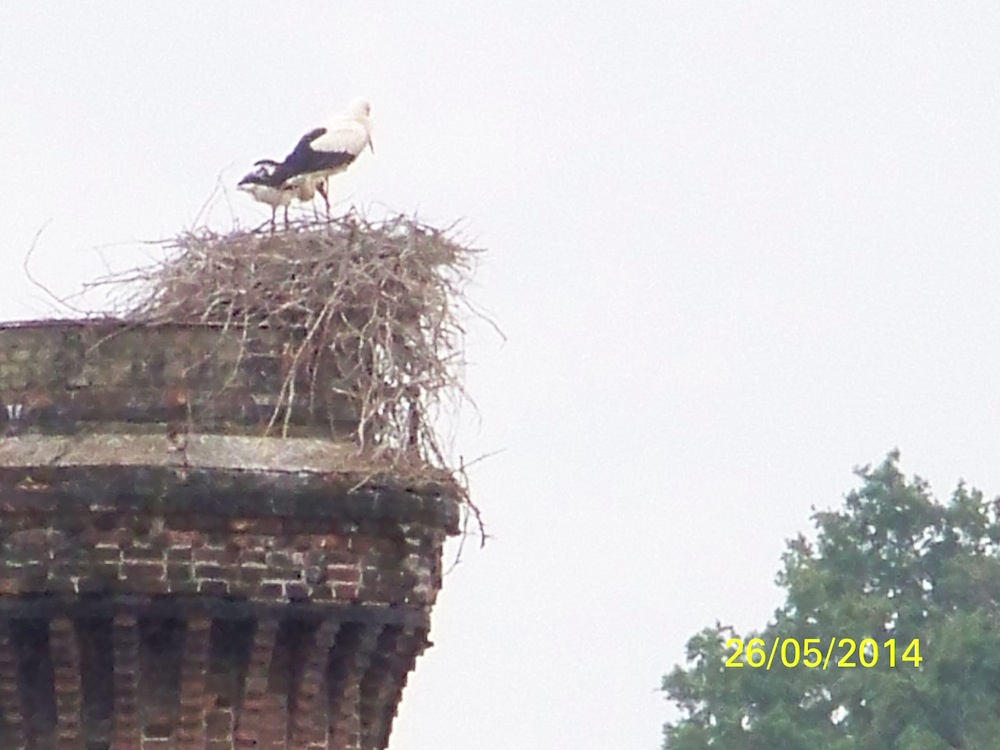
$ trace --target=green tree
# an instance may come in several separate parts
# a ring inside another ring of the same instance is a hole
[[[814,513],[817,532],[814,544],[801,535],[788,543],[777,582],[787,591],[786,601],[763,630],[740,635],[718,623],[692,637],[687,645],[687,665],[677,667],[663,679],[662,689],[680,710],[680,719],[666,725],[664,747],[670,750],[915,750],[1000,750],[1000,501],[986,501],[981,493],[959,484],[947,506],[935,503],[925,482],[902,476],[895,451],[878,468],[857,470],[862,486],[848,495],[841,511]],[[817,639],[824,662],[832,638],[837,638],[828,667],[803,667],[801,648],[807,639]],[[839,638],[872,638],[878,647],[853,652],[853,668],[837,665],[850,649]],[[754,637],[764,640],[759,649],[733,659],[743,667],[725,666],[737,649],[728,640],[738,638],[745,645]],[[770,668],[749,666],[768,656],[776,638],[785,646],[787,661],[799,666],[783,667],[779,650]],[[890,665],[889,639],[895,640],[895,666]],[[877,651],[878,662],[870,668],[860,665],[862,656],[869,664]],[[919,643],[919,665],[913,647]]]

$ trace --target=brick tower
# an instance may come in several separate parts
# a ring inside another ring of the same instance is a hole
[[[322,421],[308,405],[288,413],[282,433],[261,437],[287,373],[287,342],[278,331],[260,329],[251,336],[213,326],[57,321],[0,327],[0,747],[4,750],[366,750],[386,747],[398,701],[417,656],[428,646],[429,616],[441,583],[442,545],[459,527],[460,496],[449,474],[425,471],[415,480],[361,466],[350,438],[358,426],[349,402],[326,403]]]

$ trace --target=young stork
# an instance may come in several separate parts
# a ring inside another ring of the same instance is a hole
[[[255,169],[240,180],[237,187],[247,192],[255,199],[270,206],[272,211],[271,224],[273,229],[276,225],[276,213],[279,206],[284,207],[284,224],[287,229],[289,225],[288,207],[293,197],[303,202],[313,200],[317,186],[315,182],[305,179],[293,186],[283,185],[275,174],[281,165],[274,160],[264,159],[254,163]]]
[[[271,223],[273,229],[276,224],[276,213],[279,206],[284,207],[284,220],[286,229],[289,223],[288,207],[293,195],[293,191],[285,189],[274,179],[275,171],[279,166],[278,162],[268,159],[263,159],[254,163],[255,169],[246,175],[239,181],[237,188],[249,193],[254,199],[271,207],[272,212]]]
[[[374,149],[371,138],[370,105],[366,99],[358,98],[351,103],[345,113],[331,120],[325,125],[311,130],[303,136],[283,162],[274,169],[273,178],[284,189],[301,190],[304,184],[307,191],[314,190],[323,197],[328,217],[331,213],[328,192],[328,180],[330,176],[343,172],[354,162],[367,146],[374,154]]]

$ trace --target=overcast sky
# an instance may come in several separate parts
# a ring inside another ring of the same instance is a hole
[[[471,292],[508,334],[505,344],[482,325],[472,330],[468,384],[482,417],[463,426],[456,449],[467,457],[503,451],[474,467],[473,489],[494,539],[449,575],[434,615],[433,641],[408,684],[391,749],[657,748],[668,708],[656,690],[691,634],[718,618],[742,629],[763,626],[782,598],[772,582],[786,538],[809,528],[810,505],[833,506],[857,483],[850,470],[899,446],[904,470],[925,476],[943,498],[962,477],[991,495],[1000,491],[1000,106],[1000,4],[993,2],[531,2],[161,2],[43,3],[7,0],[0,4],[0,178],[6,272],[0,275],[0,318],[44,318],[52,309],[20,270],[24,252],[47,221],[30,269],[60,295],[103,273],[103,261],[125,269],[149,255],[138,243],[189,228],[222,180],[206,219],[216,228],[261,222],[270,213],[232,189],[256,158],[284,156],[300,135],[360,94],[373,102],[375,149],[333,185],[343,201],[413,213],[442,225],[463,218],[466,234],[490,251]]]

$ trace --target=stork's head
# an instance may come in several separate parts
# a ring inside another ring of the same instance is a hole
[[[368,100],[362,97],[352,100],[348,107],[348,114],[353,118],[360,120],[370,118],[371,106]]]

